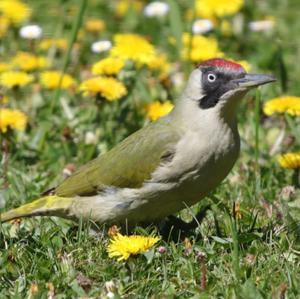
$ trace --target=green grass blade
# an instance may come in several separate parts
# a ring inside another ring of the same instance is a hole
[[[254,151],[255,151],[254,155],[255,159],[255,173],[256,171],[255,180],[255,197],[257,198],[259,192],[261,188],[261,177],[259,163],[259,139],[260,119],[261,98],[261,94],[259,88],[256,92],[255,103],[254,124],[254,128],[255,146]]]
[[[56,104],[58,101],[60,97],[61,93],[61,86],[63,77],[69,64],[72,51],[73,47],[78,35],[79,30],[82,24],[83,17],[85,12],[88,0],[81,0],[80,8],[77,17],[74,21],[71,34],[70,36],[68,48],[64,61],[62,71],[61,69],[61,74],[58,87],[56,90],[55,96],[53,97],[50,108],[50,113],[52,113]]]
[[[289,127],[295,138],[297,142],[298,146],[300,146],[300,134],[299,130],[298,130],[294,120],[288,113],[285,113],[285,119]]]
[[[254,119],[255,125],[255,153],[256,169],[258,169],[259,150],[259,134],[260,118],[260,114],[261,98],[261,94],[259,88],[256,93],[255,102],[255,115]]]
[[[238,280],[240,278],[240,274],[239,255],[239,244],[237,227],[236,220],[234,219],[229,215],[228,214],[230,225],[230,227],[233,243],[232,257],[233,269],[235,274],[235,278]]]
[[[178,59],[180,59],[181,55],[182,43],[182,35],[183,29],[179,6],[177,2],[173,0],[168,0],[168,1],[170,8],[169,18],[171,31],[176,40],[176,44],[177,50]]]

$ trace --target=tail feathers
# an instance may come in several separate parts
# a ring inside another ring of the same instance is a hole
[[[72,203],[74,199],[65,197],[61,197],[54,195],[50,196],[46,196],[12,210],[8,211],[9,212],[0,213],[0,222],[6,222],[17,218],[35,216],[40,216],[44,215],[55,216],[68,217],[68,210]]]

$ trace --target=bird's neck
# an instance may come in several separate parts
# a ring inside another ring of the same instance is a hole
[[[237,101],[233,101],[231,105],[226,105],[226,107],[219,106],[207,109],[201,109],[199,106],[197,101],[185,97],[178,101],[175,108],[172,112],[171,116],[175,119],[177,123],[189,130],[197,131],[201,134],[205,133],[214,134],[212,133],[222,127],[227,128],[237,133],[237,121],[236,119]]]

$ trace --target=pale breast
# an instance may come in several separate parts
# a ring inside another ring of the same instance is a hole
[[[153,173],[151,182],[183,182],[187,180],[193,181],[199,178],[205,179],[206,182],[210,181],[214,182],[224,178],[228,173],[234,164],[238,157],[240,145],[240,141],[238,131],[227,126],[223,126],[209,134],[201,134],[196,131],[188,131],[182,139],[177,145],[173,159],[171,162],[161,166]]]
[[[154,219],[159,219],[171,214],[179,211],[187,206],[191,206],[199,201],[220,184],[230,171],[238,158],[240,143],[238,132],[227,128],[219,131],[213,136],[205,140],[201,139],[197,136],[192,136],[186,135],[179,144],[175,155],[171,163],[162,166],[154,173],[151,181],[144,186],[139,192],[141,196],[137,202],[137,209],[141,208],[141,212],[138,217],[142,221],[143,215],[143,211],[147,210],[147,218],[150,214]],[[141,197],[145,199],[142,206],[139,205]]]

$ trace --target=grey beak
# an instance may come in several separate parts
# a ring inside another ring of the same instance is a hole
[[[249,88],[254,87],[265,84],[273,82],[277,81],[276,80],[276,78],[274,76],[270,75],[252,74],[247,74],[242,78],[233,80],[233,82],[237,83],[239,87],[244,87]]]

